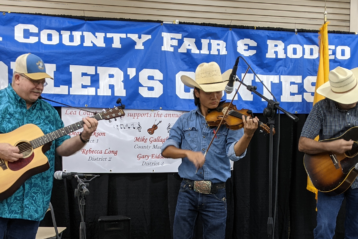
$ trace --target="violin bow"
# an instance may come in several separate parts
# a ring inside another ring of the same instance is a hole
[[[216,131],[215,132],[207,149],[204,155],[204,159],[206,155],[214,140],[216,136],[218,131],[221,126],[224,119],[228,114],[229,110],[226,110],[223,117],[222,118],[218,126]],[[238,92],[238,91],[240,88],[250,68],[251,67],[248,67],[244,75],[244,76],[240,82],[239,80],[240,84],[235,92],[235,93],[228,107],[229,109],[230,107],[231,106],[234,99]],[[235,77],[237,77],[236,74]]]

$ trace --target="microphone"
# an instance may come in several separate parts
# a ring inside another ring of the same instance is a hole
[[[66,172],[60,171],[56,171],[54,174],[54,178],[58,180],[60,180],[73,177],[75,175],[82,177],[89,176],[95,176],[92,174],[85,174],[73,172]]]
[[[236,79],[236,74],[238,66],[240,55],[236,60],[235,64],[230,75],[228,84],[227,85],[225,88],[225,92],[228,94],[232,93],[234,87],[233,87],[235,79]]]

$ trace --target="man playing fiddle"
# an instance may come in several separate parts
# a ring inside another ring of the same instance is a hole
[[[182,162],[178,169],[179,175],[183,179],[178,196],[173,229],[174,239],[182,238],[187,239],[193,237],[195,221],[199,213],[202,217],[204,238],[211,239],[216,239],[225,238],[225,234],[227,210],[225,183],[231,175],[230,168],[230,160],[237,161],[245,156],[247,148],[258,126],[258,119],[249,117],[243,118],[244,128],[237,130],[230,130],[224,126],[219,129],[211,146],[206,155],[204,155],[217,128],[210,128],[205,121],[205,117],[208,113],[208,110],[217,108],[223,95],[223,91],[227,84],[231,70],[226,71],[222,76],[218,63],[213,62],[201,64],[197,67],[194,80],[186,76],[181,77],[182,82],[187,86],[194,89],[194,102],[197,108],[183,115],[179,118],[171,129],[169,137],[163,145],[161,149],[162,155],[167,158],[182,158]]]

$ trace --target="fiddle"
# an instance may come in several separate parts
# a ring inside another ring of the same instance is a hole
[[[157,129],[158,129],[159,122],[160,124],[161,122],[160,120],[157,124],[153,124],[153,126],[146,131],[151,135],[155,133],[153,132]]]
[[[251,110],[244,109],[238,110],[237,109],[235,105],[225,102],[221,102],[218,107],[209,111],[205,118],[207,122],[207,123],[210,127],[214,127],[219,125],[222,119],[223,119],[223,124],[230,129],[235,130],[237,130],[245,126],[242,120],[242,116],[247,117],[249,116],[253,118],[253,116]],[[261,129],[265,132],[269,134],[270,132],[270,127],[263,123],[264,122],[259,121],[258,124]],[[227,110],[228,112],[224,119],[223,118],[223,117],[226,113]],[[273,128],[273,134],[275,134],[275,130]]]

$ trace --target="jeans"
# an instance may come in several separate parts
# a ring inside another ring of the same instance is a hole
[[[335,233],[336,223],[337,216],[344,198],[346,198],[346,207],[345,230],[345,239],[358,239],[358,189],[350,189],[345,192],[336,196],[329,196],[325,194],[320,192],[318,193],[317,212],[317,226],[314,230],[314,239],[332,239]]]
[[[196,192],[191,188],[188,187],[188,182],[182,181],[178,197],[173,228],[174,239],[189,239],[193,238],[194,227],[197,216],[201,213],[203,224],[203,239],[224,239],[225,235],[227,212],[226,192],[224,188],[220,189],[214,194],[201,194]]]
[[[34,221],[19,219],[11,219],[1,218],[0,216],[0,239],[35,239],[36,235],[40,222],[41,221]]]

